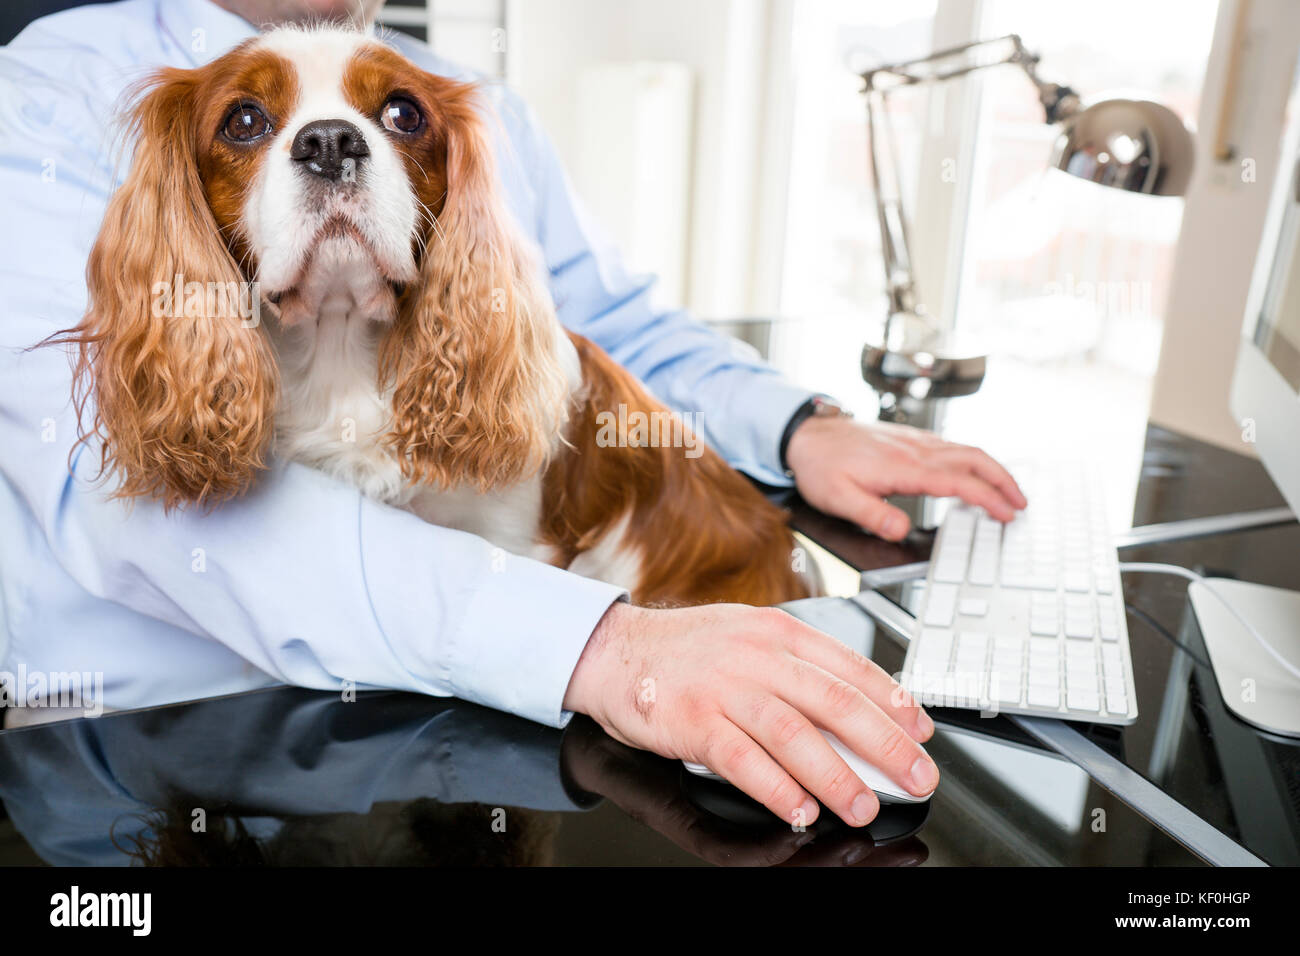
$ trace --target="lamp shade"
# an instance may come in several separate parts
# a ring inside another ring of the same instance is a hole
[[[1076,177],[1129,191],[1152,195],[1183,196],[1188,185],[1194,160],[1193,138],[1177,115],[1162,105],[1144,99],[1108,98],[1096,102],[1066,117],[1053,150],[1051,165]]]

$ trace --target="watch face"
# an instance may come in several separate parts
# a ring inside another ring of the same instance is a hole
[[[813,414],[818,417],[848,417],[851,415],[846,410],[835,404],[821,400],[816,400],[814,407]]]

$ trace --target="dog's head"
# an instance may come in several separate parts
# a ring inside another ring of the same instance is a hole
[[[384,439],[412,481],[491,487],[523,477],[544,463],[567,387],[554,355],[556,323],[529,246],[520,239],[499,195],[487,123],[474,86],[422,71],[374,37],[338,28],[284,28],[260,36],[198,70],[159,70],[139,93],[129,117],[135,152],[126,183],[113,195],[88,264],[89,311],[71,337],[79,345],[78,410],[92,399],[105,470],[118,476],[118,495],[159,497],[166,505],[218,501],[244,492],[265,463],[273,430],[278,373],[263,319],[292,329],[335,307],[384,324],[377,385],[391,398],[392,414]]]

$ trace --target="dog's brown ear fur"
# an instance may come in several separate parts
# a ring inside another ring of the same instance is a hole
[[[61,338],[78,346],[75,393],[79,416],[92,415],[93,426],[81,436],[101,439],[103,472],[117,479],[115,496],[159,498],[168,509],[189,503],[211,504],[243,493],[266,463],[277,385],[273,353],[262,326],[250,323],[224,290],[248,291],[207,204],[197,168],[195,132],[190,122],[197,81],[192,71],[165,69],[152,76],[132,113],[128,129],[136,143],[129,177],[110,202],[87,266],[88,308],[81,323]],[[170,293],[177,278],[199,290],[178,303]]]
[[[549,293],[542,283],[532,254],[512,222],[498,192],[492,152],[473,86],[424,73],[425,97],[437,110],[432,120],[444,135],[446,197],[427,235],[420,275],[404,297],[398,317],[381,350],[381,378],[392,387],[393,418],[388,439],[409,478],[445,487],[470,486],[484,490],[512,483],[537,472],[546,461],[566,412],[567,382],[555,356],[557,330]]]

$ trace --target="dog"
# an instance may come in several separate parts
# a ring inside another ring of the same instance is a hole
[[[431,523],[475,533],[503,549],[625,587],[636,604],[673,606],[728,601],[767,606],[811,594],[786,517],[596,345],[560,326],[536,253],[503,205],[485,109],[476,85],[424,72],[372,35],[336,27],[285,28],[261,34],[200,69],[161,69],[136,93],[125,128],[136,144],[128,177],[112,197],[88,262],[88,309],[67,340],[75,344],[75,395],[84,434],[101,442],[101,474],[115,479],[115,496],[158,499],[166,508],[210,507],[248,492],[273,454],[310,465]]]

